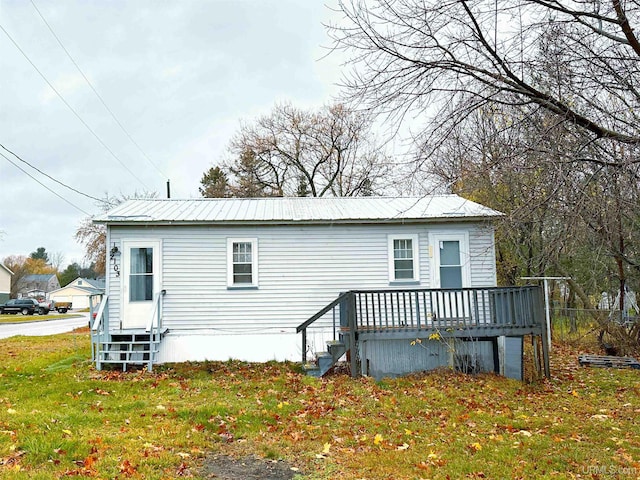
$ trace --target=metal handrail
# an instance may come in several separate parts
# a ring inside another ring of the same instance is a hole
[[[150,332],[154,325],[154,321],[157,317],[157,322],[156,326],[160,329],[161,315],[161,304],[160,299],[167,293],[164,289],[157,293],[155,298],[153,310],[145,329],[146,332]]]
[[[105,312],[108,312],[107,307],[109,296],[102,294],[94,294],[90,296],[90,319],[91,341],[91,353],[92,359],[95,363],[98,370],[101,368],[100,355],[100,346],[103,341],[103,335],[105,335],[105,330],[103,322],[103,318],[105,317]],[[96,313],[95,319],[93,318],[94,312],[94,306],[93,299],[98,297],[100,301],[98,309]]]
[[[103,298],[101,298],[99,307],[95,319],[93,319],[93,324],[90,330],[97,331],[101,326],[102,320],[106,306],[109,296],[101,294],[91,295],[91,297],[99,296]],[[90,300],[90,318],[93,314],[93,308]]]
[[[149,321],[146,327],[146,332],[149,332],[149,356],[148,371],[151,372],[152,368],[156,344],[160,344],[160,333],[162,317],[162,304],[161,299],[167,293],[164,289],[157,293],[154,303],[153,311]]]

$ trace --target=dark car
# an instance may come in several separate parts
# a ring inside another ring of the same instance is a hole
[[[0,306],[0,314],[15,314],[20,313],[24,315],[33,315],[37,311],[39,311],[39,304],[37,300],[32,298],[22,298],[18,299],[11,299],[6,303]]]

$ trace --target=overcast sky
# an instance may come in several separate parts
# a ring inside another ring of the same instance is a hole
[[[288,101],[303,108],[318,107],[329,102],[338,92],[336,85],[340,77],[340,61],[335,55],[324,58],[330,41],[322,24],[337,16],[328,8],[335,0],[272,0],[128,1],[0,0],[0,143],[43,172],[93,198],[153,190],[165,197],[167,178],[171,180],[171,198],[199,197],[198,186],[203,172],[224,158],[228,141],[241,124],[269,111],[277,101]],[[0,152],[65,199],[59,198],[0,155],[0,260],[12,254],[28,255],[42,245],[50,253],[61,252],[66,256],[62,268],[71,262],[83,260],[83,248],[72,238],[82,218],[100,212],[96,202],[54,183],[0,148]],[[151,162],[140,151],[117,124],[71,62],[35,8],[34,4],[88,79]],[[35,68],[37,68],[65,99],[61,100]],[[65,105],[66,101],[82,120]]]

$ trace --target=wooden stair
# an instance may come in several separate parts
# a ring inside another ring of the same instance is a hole
[[[342,356],[346,354],[349,350],[348,343],[348,335],[341,335],[339,340],[326,341],[327,349],[328,350],[316,353],[315,361],[304,365],[305,370],[307,375],[315,377],[322,377],[332,369]]]
[[[161,339],[167,330],[166,328],[154,334],[153,339],[151,333],[145,330],[128,330],[110,331],[106,339],[97,343],[97,348],[96,352],[97,356],[96,364],[98,369],[101,369],[102,365],[108,365],[119,366],[125,372],[128,366],[142,366],[146,365],[149,371],[152,371],[152,366],[157,360],[157,356]]]

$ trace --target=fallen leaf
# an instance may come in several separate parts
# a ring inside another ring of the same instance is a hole
[[[472,452],[477,452],[482,450],[482,446],[480,443],[476,442],[474,443],[473,443],[468,446],[470,450],[474,451]]]

